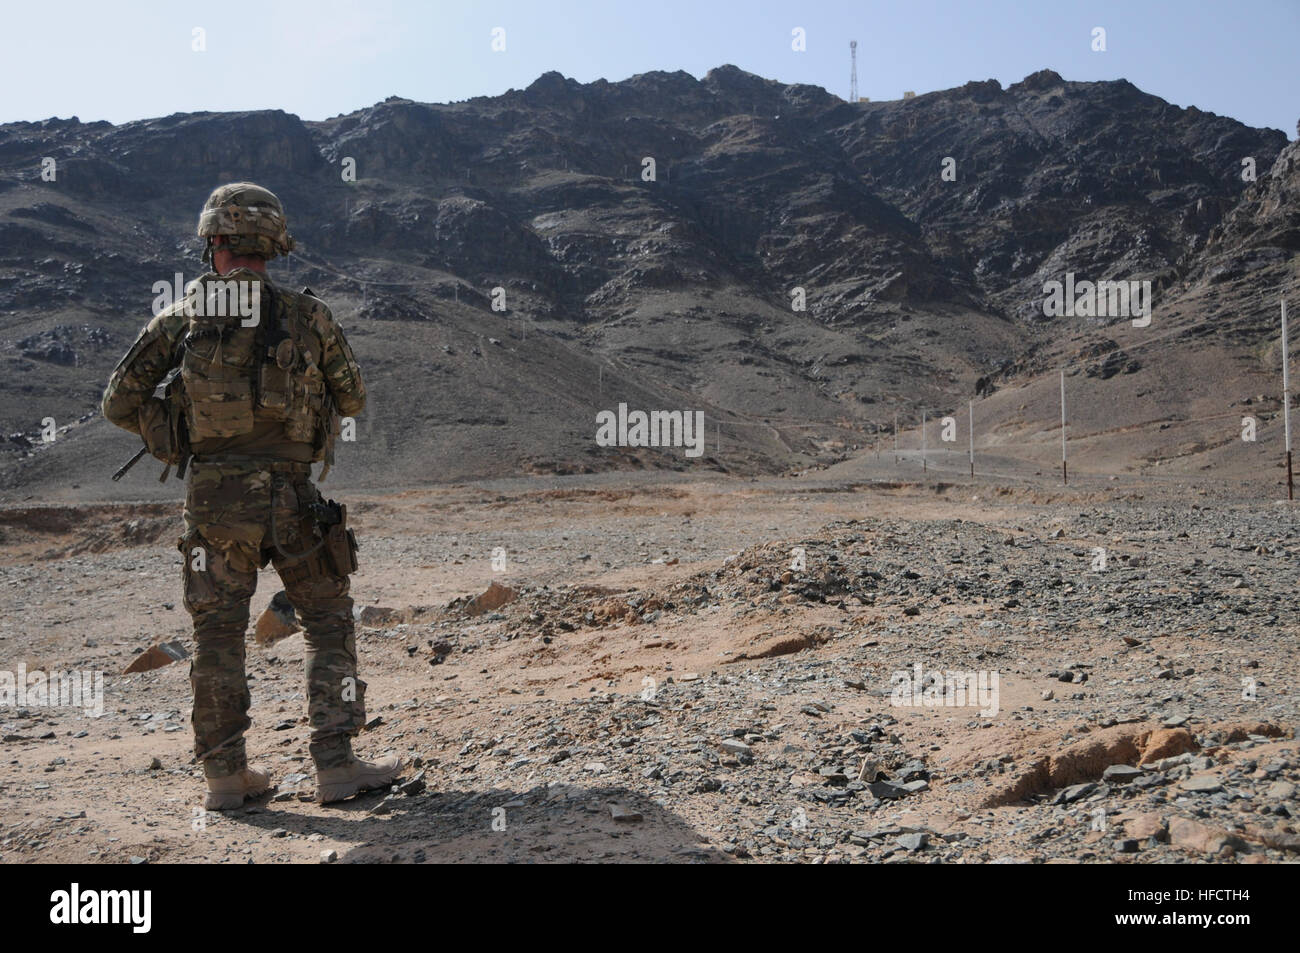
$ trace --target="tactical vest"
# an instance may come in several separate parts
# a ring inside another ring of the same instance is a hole
[[[223,276],[210,273],[200,277],[187,289],[186,310],[188,321],[180,367],[184,385],[186,419],[192,443],[212,438],[231,438],[253,431],[255,420],[282,421],[288,441],[313,444],[315,461],[323,458],[330,423],[326,407],[326,384],[319,365],[324,346],[312,323],[313,302],[310,297],[274,287],[269,280],[245,268]]]

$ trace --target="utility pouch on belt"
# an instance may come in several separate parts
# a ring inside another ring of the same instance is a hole
[[[325,528],[324,548],[337,575],[349,575],[355,572],[358,566],[356,556],[359,545],[353,532],[346,524],[346,506],[331,500],[322,505],[316,505],[321,509],[329,511],[329,515],[322,518],[318,516],[318,520]]]

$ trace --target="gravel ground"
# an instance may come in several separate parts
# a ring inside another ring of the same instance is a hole
[[[327,809],[312,804],[298,636],[248,651],[254,703],[250,751],[280,782],[274,793],[226,816],[201,811],[201,771],[191,760],[186,664],[117,676],[142,648],[171,639],[191,648],[166,512],[124,510],[121,532],[10,521],[0,582],[10,607],[0,628],[0,658],[35,669],[105,670],[104,715],[40,706],[2,710],[6,771],[0,781],[0,861],[407,861],[944,862],[1288,862],[1297,856],[1296,638],[1295,535],[1283,506],[1180,499],[1172,486],[1152,500],[1090,491],[769,481],[552,489],[462,487],[357,501],[365,562],[354,583],[372,723],[357,742],[362,755],[393,750],[412,762],[401,786]],[[494,583],[508,588],[487,612],[470,599]],[[278,587],[264,575],[255,614]]]

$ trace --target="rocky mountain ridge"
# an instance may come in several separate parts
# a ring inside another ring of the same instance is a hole
[[[371,383],[372,404],[340,466],[344,480],[392,485],[508,474],[692,466],[735,472],[777,471],[833,461],[868,443],[898,415],[903,428],[985,397],[981,415],[1004,443],[1033,442],[1053,418],[1041,380],[1065,364],[1097,409],[1094,429],[1188,415],[1199,397],[1229,405],[1257,394],[1277,367],[1268,345],[1300,240],[1294,197],[1300,165],[1284,134],[1163,101],[1123,81],[1079,84],[1046,69],[1006,88],[991,80],[896,101],[850,104],[817,87],[781,84],[723,65],[699,80],[681,71],[584,84],[547,72],[526,89],[444,105],[392,98],[350,115],[309,123],[280,111],[184,114],[117,125],[66,120],[0,125],[0,425],[9,437],[0,455],[5,487],[103,485],[111,463],[135,448],[94,414],[103,381],[148,315],[154,283],[199,273],[194,220],[207,191],[224,180],[255,179],[284,199],[301,252],[272,266],[272,276],[325,297],[346,328]],[[594,414],[622,403],[647,409],[702,409],[714,439],[698,461],[672,450],[596,447]],[[1068,273],[1090,280],[1150,281],[1156,305],[1152,326],[1138,331],[1126,317],[1045,318],[1043,285]],[[1137,445],[1118,464],[1142,465],[1165,451]],[[38,431],[48,416],[62,429],[54,444],[41,446]],[[122,492],[151,492],[152,478],[131,476]],[[1203,453],[1198,436],[1168,458]],[[1222,368],[1212,387],[1190,368]],[[1183,367],[1197,389],[1170,390]],[[40,178],[45,157],[57,163],[54,182]],[[1242,180],[1247,159],[1258,181]]]

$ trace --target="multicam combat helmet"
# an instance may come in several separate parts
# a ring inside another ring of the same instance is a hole
[[[203,255],[203,262],[211,261],[211,237],[219,235],[226,236],[229,249],[236,255],[256,255],[268,260],[293,250],[295,243],[288,233],[282,204],[274,193],[253,183],[239,182],[218,187],[207,199],[200,216],[197,235],[208,240]]]

